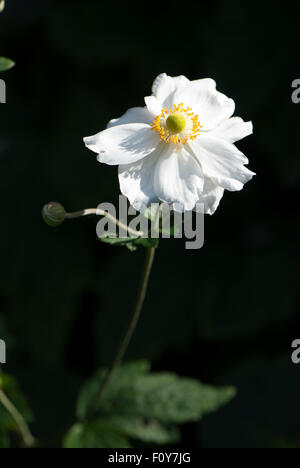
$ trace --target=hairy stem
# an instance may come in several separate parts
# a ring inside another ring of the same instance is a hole
[[[105,216],[126,232],[138,237],[141,237],[145,234],[141,231],[137,231],[131,228],[123,223],[106,211],[99,209],[84,209],[86,210],[81,210],[76,212],[70,213],[66,213],[65,219],[73,219],[86,216],[92,215]]]

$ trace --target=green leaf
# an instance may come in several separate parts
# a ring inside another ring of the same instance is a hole
[[[95,448],[130,448],[130,445],[128,441],[111,423],[104,421],[94,421],[84,424],[78,423],[73,426],[68,433],[64,441],[64,448],[70,449]]]
[[[187,378],[182,378],[172,373],[150,373],[150,365],[144,361],[135,363],[125,364],[117,369],[108,387],[102,396],[101,401],[97,401],[100,389],[106,374],[106,370],[101,370],[85,385],[80,394],[77,409],[77,414],[80,419],[86,419],[89,415],[89,410],[93,410],[93,417],[103,418],[111,423],[129,437],[149,442],[162,443],[171,443],[177,441],[179,437],[178,429],[173,425],[200,420],[204,414],[214,411],[231,400],[235,396],[235,391],[232,387],[218,388],[203,384],[199,381]]]
[[[159,239],[157,238],[141,238],[143,237],[136,239],[133,243],[134,246],[136,247],[141,246],[146,248],[150,247],[151,248],[157,248],[159,243]]]
[[[135,413],[146,418],[156,418],[163,422],[172,423],[183,423],[200,420],[204,414],[217,410],[221,406],[229,402],[235,395],[235,391],[232,387],[217,388],[207,385],[195,380],[186,378],[181,378],[174,374],[164,373],[158,373],[140,377],[136,382],[132,394],[127,403],[133,408]]]
[[[106,237],[104,238],[99,238],[100,241],[106,243],[111,244],[109,245],[126,246],[130,251],[134,251],[139,247],[143,247],[147,248],[148,247],[155,248],[157,247],[159,243],[159,239],[151,238],[144,238],[140,237],[138,238],[134,238],[128,237],[130,238],[109,237]]]
[[[115,237],[111,236],[113,237],[103,237],[99,238],[100,241],[106,243],[113,245],[124,245],[135,241],[137,239],[135,238],[130,238],[132,237],[124,238]]]
[[[131,363],[127,363],[119,367],[116,371],[108,389],[108,392],[103,395],[103,402],[108,399],[110,400],[117,398],[122,389],[133,385],[137,378],[147,373],[150,369],[150,364],[146,361],[138,361]],[[85,384],[80,393],[77,404],[77,416],[79,420],[85,419],[94,400],[96,399],[106,374],[106,370],[100,369],[92,379]]]
[[[159,444],[168,444],[178,442],[180,439],[180,434],[177,428],[172,426],[168,427],[164,426],[155,419],[147,420],[141,419],[143,418],[133,417],[115,416],[109,420],[125,434],[131,438],[141,440],[145,442],[153,442]]]
[[[15,63],[10,59],[4,57],[0,57],[0,72],[3,72],[8,70],[15,66]]]

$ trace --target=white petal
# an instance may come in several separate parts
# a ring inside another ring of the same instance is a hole
[[[119,166],[119,180],[121,192],[129,199],[131,205],[138,211],[143,212],[150,204],[158,201],[153,188],[154,171],[157,160],[160,155],[160,151],[156,149],[150,156],[132,164],[122,165]]]
[[[142,108],[143,107],[135,107],[126,111],[120,118],[114,119],[109,122],[106,128],[110,128],[117,125],[121,125],[133,123],[142,123],[151,124],[153,120],[154,116],[154,115],[150,113],[146,107]]]
[[[178,103],[183,102],[185,107],[190,106],[193,111],[199,115],[199,121],[203,127],[203,131],[208,131],[218,126],[219,124],[233,115],[235,108],[235,104],[233,100],[228,98],[223,94],[214,89],[216,85],[213,79],[203,79],[190,82],[181,92],[177,92],[175,96]]]
[[[168,107],[173,106],[173,100],[172,100],[174,93],[179,91],[185,87],[190,81],[184,76],[169,77],[166,73],[162,73],[155,79],[152,87],[152,91],[157,100],[161,103],[162,107]]]
[[[224,192],[223,188],[212,183],[209,179],[205,179],[204,183],[204,187],[202,193],[199,190],[199,198],[198,203],[203,204],[204,209],[203,213],[213,215],[219,205],[220,201],[223,196]]]
[[[127,124],[109,128],[91,137],[84,138],[84,141],[87,147],[98,154],[98,161],[111,165],[126,164],[138,161],[148,155],[155,150],[160,140],[156,132],[152,131],[150,126],[145,124]]]
[[[203,174],[200,166],[196,159],[183,147],[179,150],[173,145],[165,145],[165,149],[158,159],[155,169],[154,178],[154,191],[160,200],[170,204],[174,204],[175,211],[188,211],[193,209],[198,199],[198,190],[203,190]],[[183,209],[178,209],[179,205]]]
[[[155,96],[148,96],[144,98],[145,102],[146,105],[149,113],[154,115],[155,116],[159,115],[161,113],[163,106],[163,105],[160,101],[159,102]]]
[[[234,117],[226,120],[217,127],[211,131],[211,135],[213,135],[223,139],[232,143],[240,140],[253,133],[253,126],[252,122],[245,122],[240,117]]]
[[[217,185],[231,191],[237,191],[242,189],[244,184],[250,180],[255,174],[245,167],[244,165],[247,158],[232,144],[207,134],[202,134],[194,141],[188,143],[190,147],[200,163],[205,177],[209,178]]]

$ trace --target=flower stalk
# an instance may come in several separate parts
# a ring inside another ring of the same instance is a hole
[[[122,340],[118,348],[115,356],[108,371],[98,394],[91,409],[91,411],[98,407],[98,405],[110,383],[116,370],[121,363],[124,357],[129,345],[138,322],[142,309],[146,295],[151,271],[153,265],[155,254],[155,248],[148,248],[147,251],[146,258],[142,274],[135,304]]]
[[[120,228],[126,231],[134,236],[141,237],[145,234],[141,231],[137,231],[131,228],[120,221],[108,212],[97,208],[96,209],[92,208],[93,209],[86,209],[71,213],[66,213],[65,218],[66,219],[73,219],[81,217],[90,216],[88,215],[104,216],[108,219],[109,219],[114,223]]]
[[[50,202],[44,206],[42,212],[42,216],[45,222],[51,227],[59,227],[65,220],[69,220],[83,217],[93,215],[100,216],[104,216],[111,221],[117,226],[126,232],[136,237],[143,237],[145,233],[142,231],[138,231],[131,228],[120,221],[108,212],[104,210],[96,208],[87,209],[81,210],[74,212],[69,213],[65,211],[64,207],[59,203],[55,202]]]

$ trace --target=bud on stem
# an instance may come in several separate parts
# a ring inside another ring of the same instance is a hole
[[[64,221],[66,216],[66,212],[64,208],[60,203],[54,202],[50,202],[43,207],[42,212],[42,216],[45,223],[51,227],[59,227]]]

